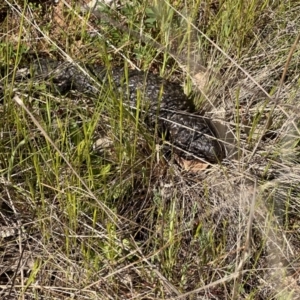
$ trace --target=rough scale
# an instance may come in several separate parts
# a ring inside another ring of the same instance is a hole
[[[136,107],[138,95],[142,95],[142,105],[141,110],[146,113],[146,121],[150,127],[154,126],[157,121],[159,132],[164,132],[171,143],[174,147],[174,151],[178,152],[185,158],[189,159],[197,157],[212,163],[220,162],[224,157],[224,149],[220,142],[217,141],[217,136],[211,121],[196,113],[193,99],[185,95],[180,85],[163,79],[152,73],[148,73],[128,69],[125,73],[124,69],[119,67],[113,67],[109,77],[106,68],[100,65],[85,65],[79,64],[79,66],[71,63],[61,62],[47,58],[41,58],[41,59],[33,61],[28,69],[28,73],[33,80],[42,80],[48,83],[51,87],[53,92],[65,94],[73,90],[96,97],[100,87],[109,83],[114,85],[123,101],[133,109]],[[82,72],[81,67],[87,72]],[[24,74],[21,79],[24,80]],[[140,93],[136,92],[140,89]]]

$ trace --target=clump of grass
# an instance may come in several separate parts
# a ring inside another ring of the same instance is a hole
[[[5,38],[0,46],[2,115],[0,148],[1,160],[1,224],[8,226],[14,218],[27,229],[17,237],[3,238],[0,248],[3,260],[9,259],[10,266],[0,274],[0,282],[11,297],[23,299],[38,297],[109,299],[180,299],[190,297],[209,299],[260,299],[293,297],[293,268],[298,259],[299,193],[296,185],[299,180],[298,153],[298,109],[297,45],[288,57],[297,32],[297,2],[252,1],[226,1],[151,2],[143,3],[135,1],[116,9],[106,7],[102,12],[108,18],[99,20],[80,15],[75,8],[61,3],[56,8],[24,3],[16,5],[7,0],[7,16],[0,26]],[[209,82],[204,86],[206,97],[204,105],[210,102],[208,115],[223,124],[221,128],[232,132],[232,142],[238,148],[239,156],[195,174],[182,170],[171,160],[166,160],[157,146],[156,136],[143,123],[138,113],[133,114],[120,102],[120,97],[109,84],[100,89],[96,99],[77,94],[53,95],[45,84],[29,80],[22,84],[16,80],[16,70],[33,56],[42,55],[90,63],[98,62],[111,68],[120,63],[131,69],[133,64],[180,82],[187,76],[180,71],[183,66],[192,78],[210,76]],[[108,139],[108,147],[101,148],[101,154],[94,150],[95,140]],[[109,22],[109,15],[120,20],[121,27]]]

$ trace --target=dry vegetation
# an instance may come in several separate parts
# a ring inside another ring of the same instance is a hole
[[[1,69],[0,170],[0,232],[0,299],[298,299],[300,294],[299,279],[299,240],[300,212],[298,148],[299,132],[299,58],[300,6],[298,1],[217,0],[181,1],[120,1],[102,9],[101,14],[81,14],[79,1],[60,1],[56,7],[49,1],[21,1],[3,0],[0,5],[0,65]],[[184,85],[185,91],[196,91],[196,103],[214,120],[221,138],[228,148],[227,158],[219,165],[196,164],[193,170],[184,170],[187,163],[168,157],[157,147],[158,139],[119,104],[112,89],[101,90],[96,100],[77,93],[59,97],[51,94],[43,82],[17,81],[15,71],[37,56],[46,56],[65,61],[99,62],[109,68],[118,65],[149,70]],[[110,144],[101,151],[96,149],[101,140]]]

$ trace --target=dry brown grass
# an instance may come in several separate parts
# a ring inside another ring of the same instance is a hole
[[[266,1],[263,7],[259,1],[249,1],[248,6],[228,0],[184,4],[160,2],[157,6],[155,26],[148,28],[140,22],[148,17],[144,5],[138,3],[127,10],[113,11],[113,18],[119,18],[119,29],[101,22],[94,16],[87,18],[75,12],[72,1],[60,1],[58,6],[26,6],[23,1],[7,1],[0,10],[8,13],[1,25],[0,65],[5,97],[1,105],[1,140],[0,145],[1,225],[15,228],[15,235],[2,238],[0,246],[0,294],[3,299],[298,299],[299,261],[299,171],[298,156],[299,90],[298,59],[299,5],[294,2]],[[54,98],[43,85],[15,84],[5,77],[5,65],[25,65],[31,56],[45,55],[64,60],[99,62],[107,65],[124,63],[131,67],[148,68],[178,82],[185,80],[185,90],[201,90],[202,96],[197,98],[197,102],[215,122],[220,135],[228,149],[228,157],[220,165],[198,166],[198,172],[185,171],[172,160],[166,160],[155,144],[155,139],[142,124],[137,124],[130,115],[109,101],[113,91],[102,91],[97,102],[82,95]],[[112,144],[100,155],[91,150],[94,140],[108,136]],[[128,27],[136,33],[127,36]],[[14,93],[8,93],[11,87],[17,88]],[[193,17],[194,28],[187,17]]]

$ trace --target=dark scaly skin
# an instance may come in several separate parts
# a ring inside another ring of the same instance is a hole
[[[177,84],[164,80],[155,74],[138,71],[128,70],[128,76],[125,76],[124,68],[113,67],[110,76],[110,80],[114,84],[116,89],[122,96],[124,102],[135,108],[137,103],[137,90],[140,89],[144,104],[142,108],[147,110],[147,123],[152,127],[156,121],[160,132],[166,132],[170,141],[175,147],[175,151],[179,152],[186,158],[200,157],[212,163],[216,163],[220,161],[224,158],[224,150],[222,146],[216,139],[216,133],[210,120],[206,119],[202,116],[195,113],[195,107],[192,99],[186,96],[181,87]],[[71,90],[75,90],[86,94],[97,95],[99,86],[90,76],[86,75],[76,66],[69,63],[64,63],[46,58],[35,61],[32,65],[32,78],[51,79],[53,88],[60,93],[66,93]],[[88,73],[102,85],[109,80],[107,74],[107,69],[99,65],[86,65]]]

